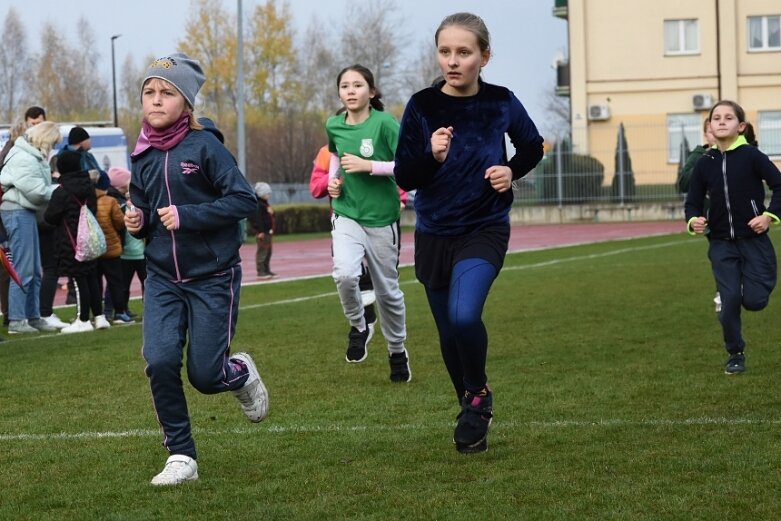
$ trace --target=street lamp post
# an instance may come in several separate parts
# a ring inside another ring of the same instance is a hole
[[[113,101],[113,123],[116,128],[118,125],[117,100],[116,85],[115,62],[115,57],[114,44],[115,40],[121,36],[121,34],[117,34],[112,36],[111,37],[111,48],[112,70],[112,79]]]

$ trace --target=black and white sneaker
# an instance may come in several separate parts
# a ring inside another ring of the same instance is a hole
[[[487,451],[487,436],[492,420],[492,393],[487,387],[477,395],[467,391],[462,399],[462,409],[458,417],[453,440],[459,453],[477,453]]]
[[[348,337],[348,345],[346,353],[346,361],[349,363],[358,363],[362,362],[366,359],[368,354],[367,349],[367,344],[373,332],[373,324],[372,327],[367,326],[365,330],[361,332],[356,327],[351,327]]]
[[[728,359],[725,365],[725,374],[730,375],[734,375],[742,373],[745,371],[745,356],[743,352],[731,354]]]
[[[406,349],[402,353],[391,353],[389,357],[390,371],[390,381],[397,383],[410,382],[412,376],[409,364],[409,358]]]

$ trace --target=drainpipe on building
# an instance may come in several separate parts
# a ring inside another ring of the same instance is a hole
[[[716,49],[717,71],[717,100],[722,100],[722,93],[721,64],[720,39],[720,15],[719,0],[715,0],[715,9],[716,31]]]

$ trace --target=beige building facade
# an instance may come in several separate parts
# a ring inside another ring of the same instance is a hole
[[[555,0],[553,14],[567,21],[568,27],[568,59],[560,65],[568,66],[568,74],[559,74],[557,93],[570,96],[573,151],[597,157],[605,166],[605,182],[609,183],[612,175],[618,125],[623,123],[637,184],[667,184],[675,180],[683,136],[691,148],[702,142],[702,123],[712,105],[721,98],[737,101],[746,111],[747,118],[755,127],[761,149],[781,167],[781,0],[624,0]]]

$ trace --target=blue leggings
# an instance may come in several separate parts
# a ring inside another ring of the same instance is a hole
[[[491,286],[497,275],[496,267],[484,259],[470,258],[456,262],[452,272],[449,287],[445,289],[436,289],[426,288],[427,298],[439,333],[441,353],[459,401],[466,391],[478,392],[487,384],[486,367],[488,337],[481,315]]]

